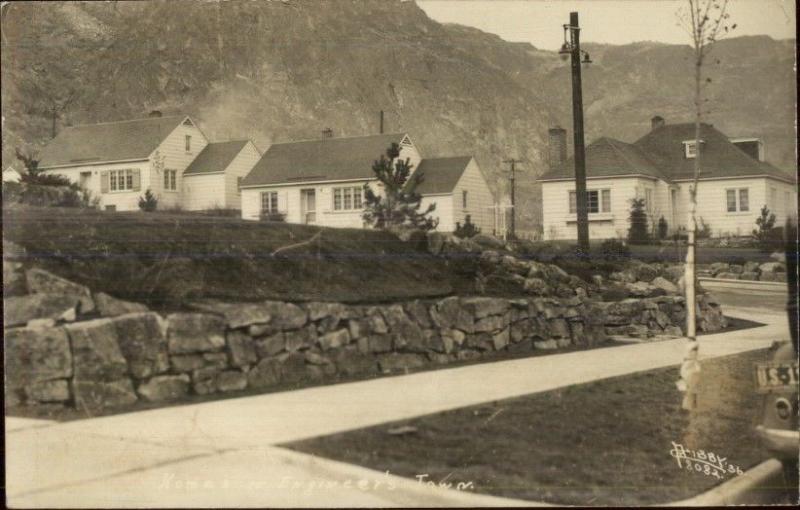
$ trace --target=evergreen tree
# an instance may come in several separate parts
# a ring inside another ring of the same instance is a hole
[[[370,225],[383,229],[399,226],[411,227],[423,230],[433,230],[439,222],[428,215],[435,210],[435,204],[430,204],[425,211],[420,212],[421,197],[416,190],[424,177],[418,174],[411,176],[412,168],[408,158],[404,160],[399,159],[400,149],[398,144],[392,143],[384,155],[374,162],[372,168],[383,190],[383,196],[378,195],[365,183],[364,190],[365,209],[362,218]]]
[[[645,244],[649,241],[648,228],[648,222],[644,199],[633,199],[631,202],[631,207],[629,219],[629,225],[628,240],[629,244]]]

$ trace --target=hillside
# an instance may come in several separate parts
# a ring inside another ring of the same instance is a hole
[[[569,69],[554,52],[542,51],[527,44],[511,43],[472,28],[436,23],[412,2],[367,1],[303,2],[204,2],[173,0],[169,2],[49,3],[17,2],[2,6],[2,46],[3,166],[10,164],[15,146],[39,147],[50,138],[49,103],[75,96],[57,125],[140,117],[155,108],[167,113],[183,111],[194,116],[210,138],[252,137],[262,150],[274,142],[317,137],[323,128],[331,127],[337,137],[378,131],[378,110],[385,109],[387,130],[408,130],[426,155],[473,153],[496,187],[506,189],[504,158],[515,156],[526,160],[520,179],[521,227],[530,228],[541,215],[534,178],[542,172],[547,128],[557,123],[570,128]],[[584,84],[588,141],[602,134],[631,141],[646,131],[650,116],[659,113],[670,121],[690,119],[688,47],[639,43],[619,47],[586,45],[596,62],[585,71]],[[710,121],[731,135],[755,134],[765,138],[768,159],[785,168],[794,169],[794,43],[761,37],[725,40],[716,48],[720,61],[710,92],[714,99]]]

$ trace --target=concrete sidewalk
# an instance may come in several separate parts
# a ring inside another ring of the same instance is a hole
[[[523,502],[427,487],[395,477],[273,447],[278,444],[567,386],[678,364],[682,357],[685,339],[663,341],[468,366],[295,391],[166,408],[52,425],[37,423],[17,427],[17,419],[7,418],[7,502],[14,507],[65,506],[122,507],[271,506],[472,506],[530,504]],[[728,355],[769,346],[774,340],[788,340],[786,313],[758,309],[729,308],[727,314],[768,324],[763,327],[700,337],[701,358]],[[360,479],[383,480],[382,486],[367,490],[343,486],[346,480],[356,483]],[[297,484],[297,489],[287,489],[286,484]]]

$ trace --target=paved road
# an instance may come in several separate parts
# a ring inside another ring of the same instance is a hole
[[[59,424],[6,417],[8,504],[17,507],[79,507],[358,506],[473,506],[531,504],[524,502],[420,486],[417,482],[274,447],[278,444],[556,388],[680,363],[685,341],[680,339],[468,366],[372,380],[138,412]],[[700,357],[716,357],[765,347],[779,339],[789,339],[785,312],[763,308],[729,308],[728,314],[768,324],[764,327],[701,337]]]

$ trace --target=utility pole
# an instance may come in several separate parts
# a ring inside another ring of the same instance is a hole
[[[564,25],[565,39],[560,54],[570,56],[571,60],[572,82],[572,95],[575,175],[578,248],[584,254],[588,254],[589,246],[588,212],[587,203],[583,109],[582,100],[581,63],[591,63],[589,55],[580,49],[580,37],[579,18],[577,12],[570,12],[570,24]],[[581,62],[581,53],[585,53],[585,59]],[[567,31],[570,35],[567,42]]]
[[[516,214],[515,201],[515,164],[523,161],[519,159],[512,158],[502,161],[510,164],[510,198],[511,210],[510,233],[511,239],[516,239],[515,228],[515,218]]]

